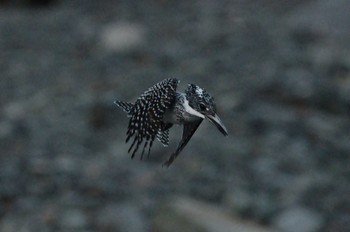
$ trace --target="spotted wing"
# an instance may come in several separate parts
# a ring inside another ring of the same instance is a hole
[[[163,146],[167,147],[169,144],[169,129],[174,125],[171,123],[164,123],[161,130],[160,131],[159,130],[157,134],[157,138],[163,145]]]
[[[166,131],[158,131],[157,136],[157,138],[165,147],[169,145],[169,130],[164,130]]]
[[[134,105],[131,103],[124,102],[116,100],[115,102],[114,100],[114,104],[115,104],[119,107],[123,109],[129,116],[131,112]]]
[[[183,133],[182,138],[176,150],[163,165],[169,167],[175,159],[180,153],[187,144],[199,126],[203,120],[204,119],[200,119],[200,120],[193,122],[184,124]]]
[[[132,136],[134,137],[133,141],[128,151],[128,152],[132,152],[132,159],[138,150],[140,145],[144,142],[141,158],[142,160],[145,149],[146,149],[148,145],[148,155],[149,155],[153,142],[159,132],[162,131],[164,122],[162,121],[165,111],[169,109],[174,105],[176,98],[176,89],[179,81],[177,79],[169,78],[156,84],[145,92],[138,98],[133,107],[130,113],[131,117],[129,123],[127,134],[126,142],[128,142]]]

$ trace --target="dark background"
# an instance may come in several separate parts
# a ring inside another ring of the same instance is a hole
[[[182,231],[222,231],[221,218],[233,224],[241,225],[242,231],[253,231],[244,227],[254,223],[258,231],[298,231],[305,232],[328,231],[350,231],[350,120],[350,2],[345,0],[312,0],[306,1],[284,0],[187,1],[155,0],[146,1],[114,0],[97,1],[89,0],[0,0],[0,232],[39,231],[125,231],[129,232],[150,231]],[[201,126],[183,152],[169,169],[160,167],[175,148],[181,136],[181,127],[171,131],[171,145],[165,149],[157,141],[148,160],[130,159],[128,145],[124,144],[128,120],[125,114],[111,103],[115,100],[134,101],[140,94],[155,83],[167,77],[175,77],[181,80],[180,90],[184,89],[187,83],[195,83],[209,91],[215,98],[220,116],[229,131],[229,137],[222,136],[213,125],[206,122]],[[200,213],[187,215],[181,203],[191,210],[207,211],[207,218],[201,221]],[[214,206],[221,213],[218,218],[210,215]]]

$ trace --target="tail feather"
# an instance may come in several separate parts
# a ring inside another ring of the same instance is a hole
[[[132,108],[135,106],[131,103],[130,103],[119,101],[115,100],[117,101],[114,101],[114,105],[115,104],[119,107],[123,109],[126,113],[130,114],[132,110]]]

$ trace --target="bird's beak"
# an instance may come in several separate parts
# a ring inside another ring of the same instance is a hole
[[[228,136],[228,133],[226,128],[219,117],[217,116],[219,115],[216,114],[212,115],[206,115],[207,119],[216,126],[221,133],[226,136]]]

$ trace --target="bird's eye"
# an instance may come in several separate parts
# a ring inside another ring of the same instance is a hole
[[[204,111],[208,108],[202,103],[200,103],[200,110],[202,111]]]

